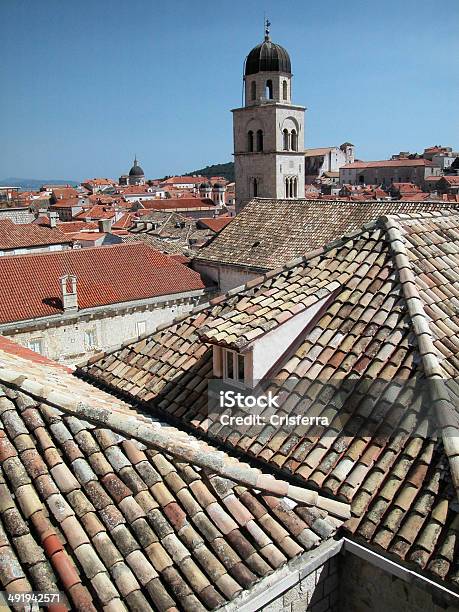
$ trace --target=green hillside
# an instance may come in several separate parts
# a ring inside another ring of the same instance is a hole
[[[232,183],[235,179],[234,174],[234,162],[227,162],[229,163],[209,165],[204,168],[191,171],[185,174],[184,176],[200,175],[205,177],[220,176],[225,178]]]

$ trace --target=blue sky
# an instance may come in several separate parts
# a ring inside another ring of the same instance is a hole
[[[272,40],[286,47],[292,58],[294,102],[306,105],[306,147],[329,146],[352,140],[361,159],[381,159],[401,150],[422,150],[426,145],[441,144],[459,148],[459,3],[455,0],[444,0],[440,5],[432,0],[330,0],[326,3],[303,0],[239,0],[225,1],[195,0],[0,0],[0,45],[2,94],[0,98],[0,177],[55,178],[83,179],[92,176],[118,176],[128,170],[135,152],[149,178],[183,172],[232,159],[232,109],[240,105],[242,67],[245,56],[263,37],[263,12],[270,16]]]

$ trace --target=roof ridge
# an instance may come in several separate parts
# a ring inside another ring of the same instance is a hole
[[[127,347],[135,342],[139,342],[147,338],[152,337],[157,333],[185,320],[191,316],[223,302],[228,298],[261,285],[267,280],[275,276],[313,259],[334,249],[345,244],[349,241],[366,232],[376,229],[379,225],[379,219],[366,223],[355,231],[351,231],[323,246],[293,259],[281,266],[268,271],[243,284],[233,288],[225,293],[212,298],[208,302],[198,305],[186,313],[175,318],[168,322],[162,323],[152,331],[124,341],[108,351],[101,351],[87,359],[83,360],[75,365],[76,370],[91,365],[97,361]]]
[[[170,435],[170,426],[167,432],[142,421],[137,416],[125,414],[101,407],[94,408],[85,404],[73,394],[67,393],[28,377],[22,371],[0,367],[0,380],[7,385],[27,394],[38,401],[47,403],[64,413],[84,420],[104,428],[108,428],[120,434],[137,440],[148,446],[166,453],[181,460],[211,471],[218,475],[243,485],[282,497],[287,497],[299,503],[316,506],[341,518],[350,518],[350,508],[348,504],[320,496],[316,491],[293,485],[249,466],[204,442],[187,435],[187,440]]]
[[[428,320],[416,283],[414,272],[409,259],[405,240],[399,223],[391,216],[380,218],[385,226],[391,251],[393,255],[409,314],[417,341],[424,373],[429,382],[428,387],[434,409],[437,424],[441,431],[444,448],[449,461],[450,469],[457,497],[459,497],[459,420],[455,408],[451,404],[451,399],[443,381],[444,377],[441,369]]]

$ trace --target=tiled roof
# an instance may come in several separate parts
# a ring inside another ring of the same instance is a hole
[[[156,210],[169,210],[192,209],[215,209],[215,205],[212,200],[205,198],[169,198],[167,199],[154,199],[141,202],[141,207]]]
[[[66,234],[71,233],[85,231],[98,231],[98,224],[93,222],[77,221],[69,221],[67,222],[58,222],[58,227],[60,231]]]
[[[201,218],[198,223],[198,225],[202,225],[208,228],[214,232],[217,233],[225,227],[232,221],[232,217],[222,216],[215,218]]]
[[[195,184],[205,182],[209,180],[204,177],[200,176],[193,177],[187,176],[177,176],[173,177],[169,177],[162,182],[174,185],[177,184]]]
[[[446,182],[451,185],[459,185],[459,175],[451,175],[449,176],[443,176],[442,179]]]
[[[408,159],[403,158],[399,159],[391,160],[369,161],[366,162],[362,161],[356,161],[352,163],[342,166],[342,169],[364,169],[368,168],[391,167],[401,167],[424,166],[433,166],[432,162],[428,160],[420,158],[418,159]]]
[[[176,429],[136,413],[125,403],[65,373],[7,352],[0,352],[0,557],[0,587],[6,590],[64,591],[73,609],[95,612],[101,610],[183,611],[200,612],[217,608],[260,579],[334,534],[350,511],[347,504],[338,503],[268,475]]]
[[[132,226],[135,215],[132,213],[126,213],[112,225],[112,229],[128,229]]]
[[[107,233],[102,233],[98,231],[92,231],[88,232],[82,231],[80,232],[76,232],[69,235],[73,241],[83,240],[84,241],[91,241],[95,242],[100,239],[104,237]]]
[[[308,157],[323,156],[327,154],[335,148],[336,147],[324,147],[322,148],[317,148],[305,149],[304,154],[305,152],[305,157]]]
[[[75,274],[77,278],[78,302],[81,309],[203,289],[204,285],[197,273],[144,244],[122,244],[113,246],[71,250],[31,255],[19,255],[0,258],[0,322],[4,323],[57,314],[63,312],[60,296],[60,277],[66,274]]]
[[[351,503],[352,517],[344,526],[353,537],[440,580],[445,579],[459,588],[459,562],[455,544],[459,527],[457,492],[459,485],[459,421],[457,412],[459,389],[456,380],[459,373],[459,213],[387,216],[320,249],[219,298],[136,343],[128,344],[111,353],[94,357],[82,371],[83,375],[117,392],[143,408],[195,429],[228,449],[236,449],[261,465]],[[209,419],[206,388],[212,373],[212,350],[200,339],[223,320],[236,327],[241,320],[249,329],[238,334],[263,333],[283,324],[312,297],[319,298],[332,289],[336,293],[281,359],[267,389],[288,401],[289,408],[311,406],[330,421],[329,427],[301,427],[290,429],[266,425],[261,429],[246,427],[235,429]]]
[[[115,217],[115,211],[112,207],[104,205],[95,205],[90,208],[86,209],[75,215],[75,220],[82,219],[92,219],[96,220],[103,219],[109,219]]]
[[[2,219],[0,222],[0,250],[7,250],[21,248],[44,246],[58,244],[68,244],[71,240],[58,229],[42,227],[33,223],[27,224],[15,224],[11,219]]]
[[[95,178],[91,179],[87,179],[83,181],[82,180],[82,185],[86,185],[87,184],[95,186],[108,186],[116,184],[114,180],[106,178]]]
[[[356,229],[381,215],[440,210],[446,207],[444,203],[422,203],[374,201],[354,202],[346,202],[334,200],[280,200],[259,199],[249,202],[242,212],[207,245],[199,253],[196,259],[245,266],[252,266],[261,270],[268,270],[284,264],[290,260],[322,246],[345,233]]]
[[[52,196],[57,200],[75,198],[79,195],[76,189],[72,188],[68,188],[63,187],[65,188],[53,188],[52,192]]]
[[[53,210],[58,208],[81,207],[83,206],[81,200],[77,197],[75,198],[71,198],[58,200],[56,203],[52,204],[49,208],[49,210]]]

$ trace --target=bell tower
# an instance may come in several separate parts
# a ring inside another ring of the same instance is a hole
[[[233,110],[233,123],[236,193],[236,211],[239,212],[252,197],[280,199],[289,198],[303,198],[305,182],[304,167],[304,121],[305,107],[292,104],[292,78],[290,57],[284,48],[272,42],[269,29],[270,23],[266,20],[264,41],[252,49],[246,58],[244,73],[244,106]]]

